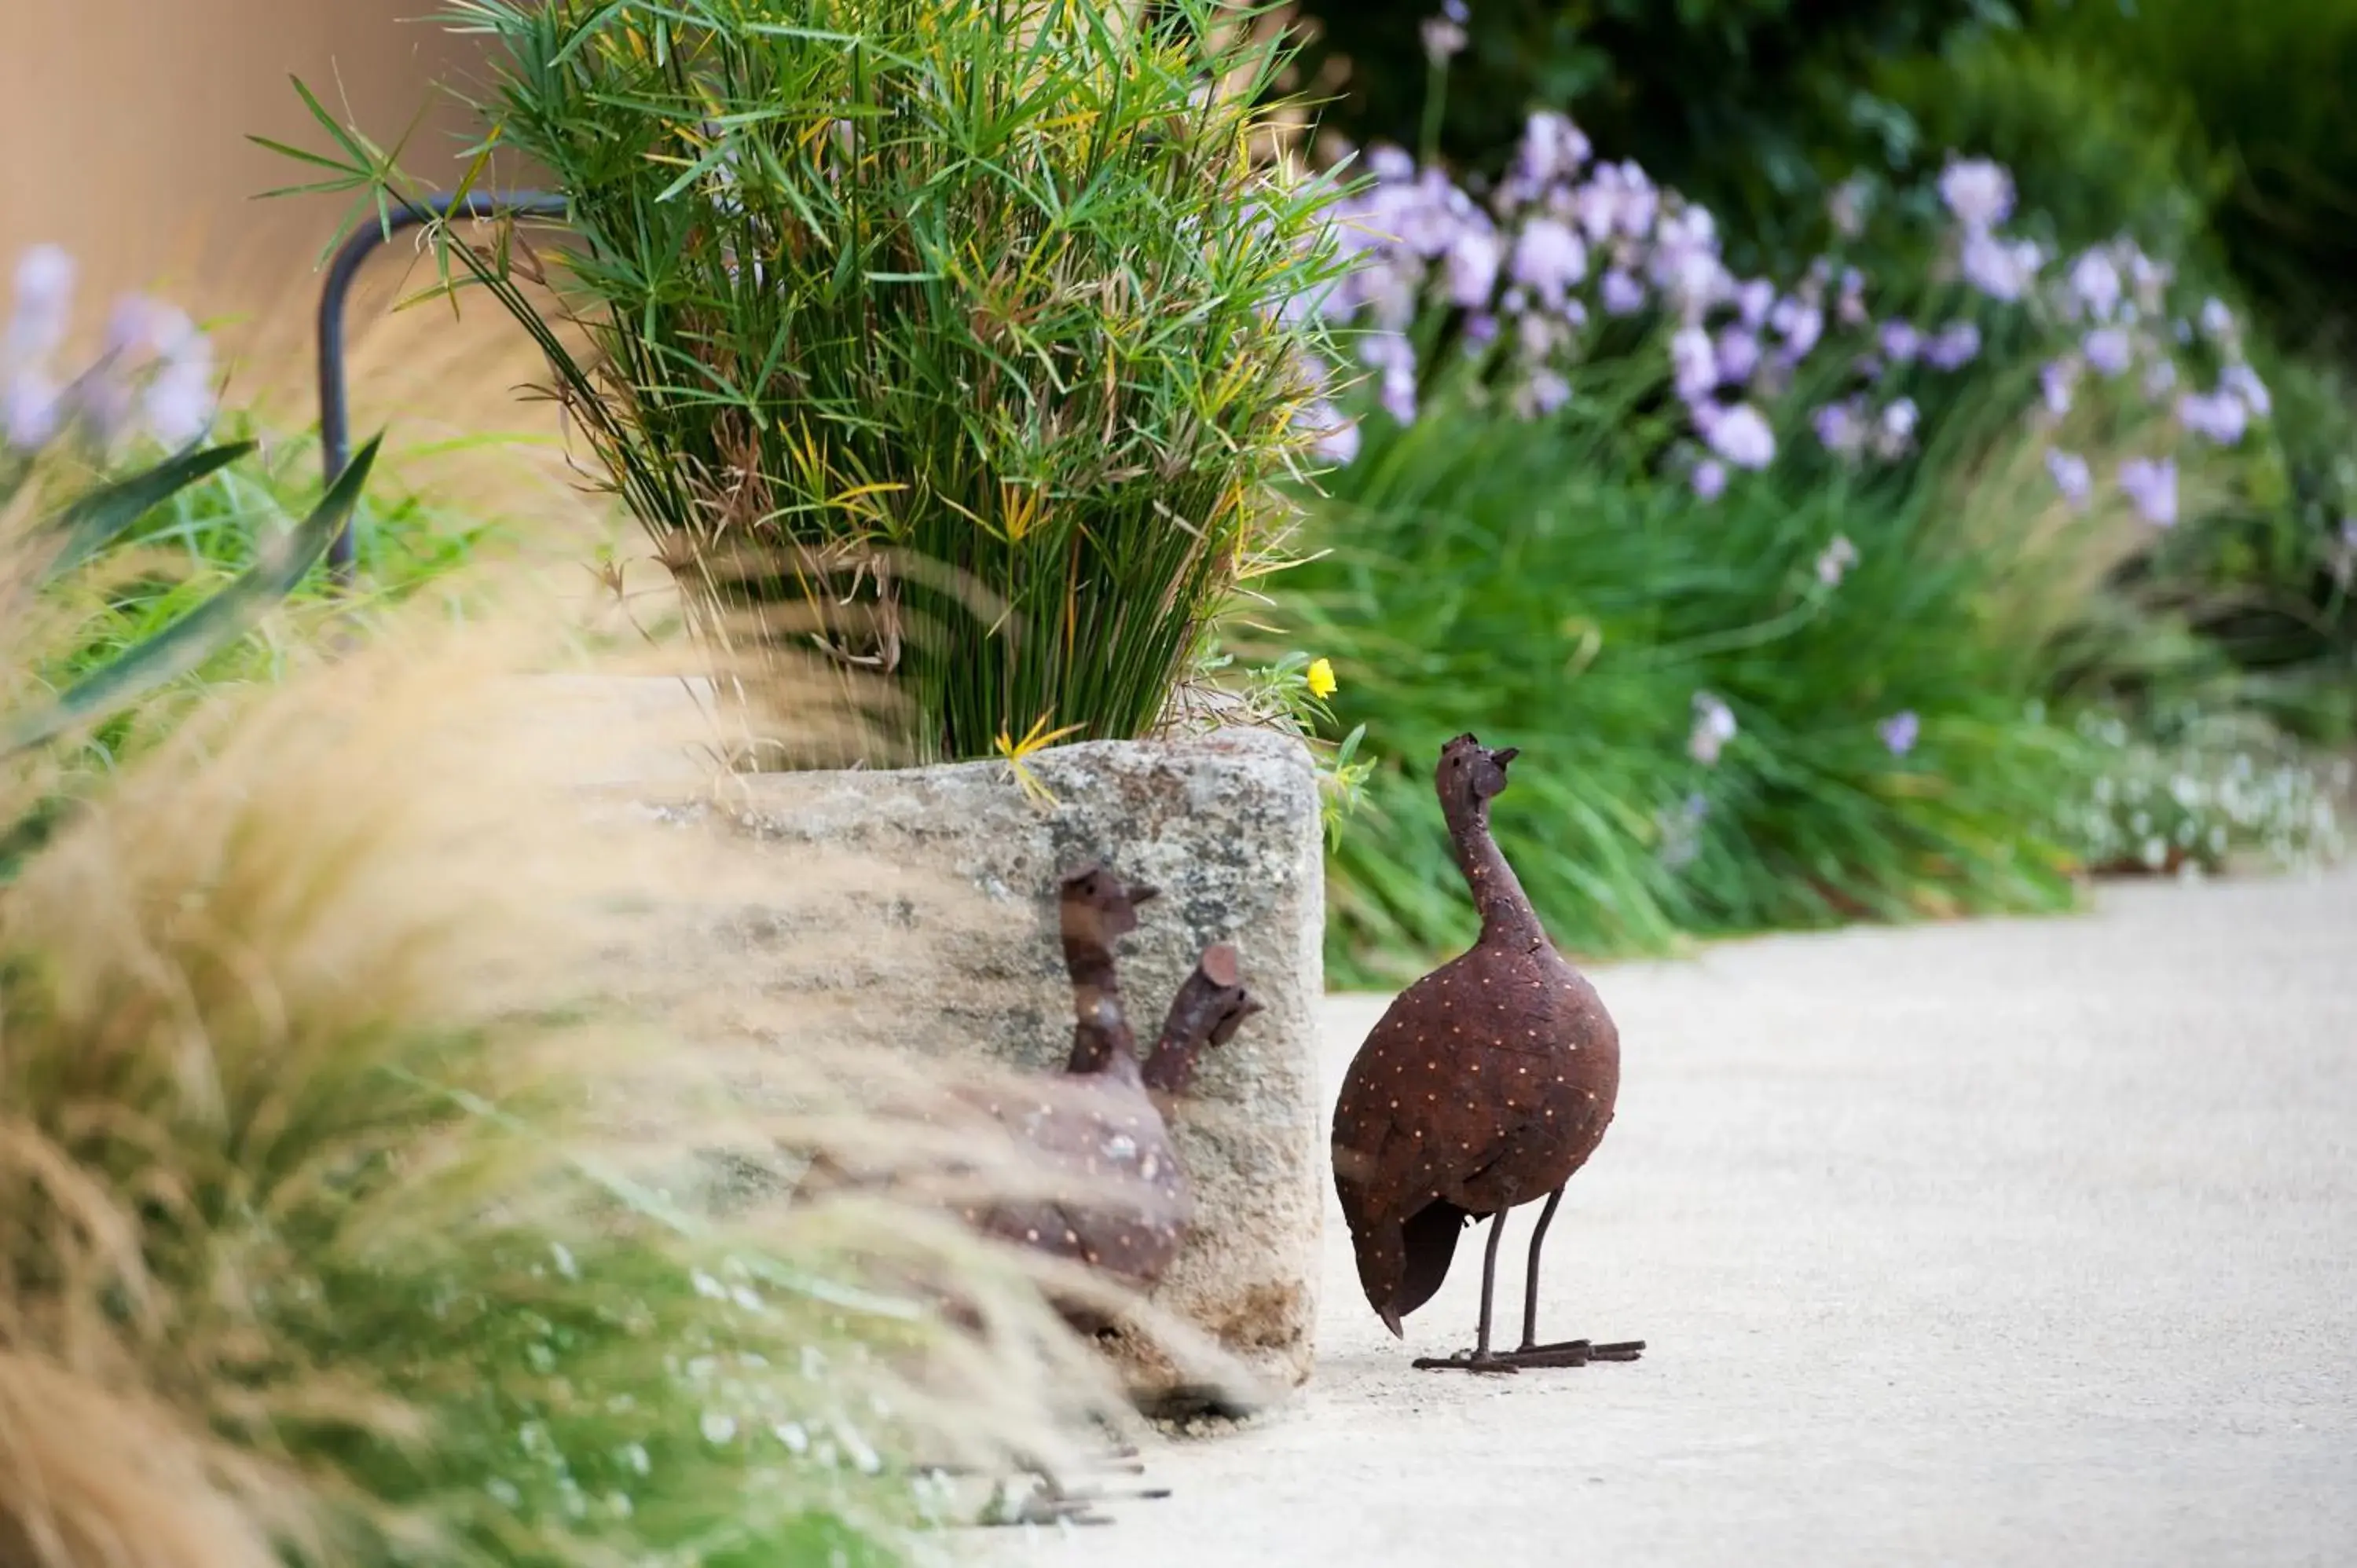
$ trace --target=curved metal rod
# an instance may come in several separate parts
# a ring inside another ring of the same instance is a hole
[[[320,295],[317,317],[317,372],[321,448],[326,484],[332,487],[350,460],[345,367],[345,302],[350,287],[363,264],[394,234],[449,216],[454,210],[473,220],[502,216],[561,220],[569,215],[569,202],[562,196],[531,190],[468,195],[462,199],[437,193],[392,211],[386,223],[363,225],[346,241],[330,262]],[[355,522],[349,520],[329,548],[328,561],[331,581],[339,590],[351,586],[356,574]]]

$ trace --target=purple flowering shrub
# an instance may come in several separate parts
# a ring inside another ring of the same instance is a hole
[[[1384,755],[1361,789],[1369,807],[1329,857],[1329,973],[1369,984],[1411,976],[1468,935],[1426,772],[1441,741],[1466,729],[1523,747],[1518,808],[1495,825],[1556,939],[1585,953],[1662,950],[1684,933],[1722,934],[1923,911],[2061,908],[2073,897],[2055,803],[2085,798],[2085,748],[2066,727],[2030,714],[2051,683],[2051,649],[1993,623],[1985,608],[2014,563],[1954,545],[1936,486],[1870,494],[1833,483],[1783,489],[1754,474],[1729,478],[1717,500],[1699,504],[1681,482],[1632,481],[1604,446],[1456,398],[1434,401],[1339,474],[1318,513],[1321,554],[1279,578],[1287,633],[1332,660],[1339,723],[1364,726]]]
[[[1314,410],[1332,470],[1318,513],[1329,555],[1288,575],[1287,609],[1343,678],[1339,708],[1392,755],[1364,785],[1374,810],[1332,861],[1335,972],[1386,980],[1463,937],[1426,799],[1420,759],[1450,733],[1497,731],[1537,760],[1522,825],[1501,829],[1530,889],[1566,941],[1585,951],[1658,948],[1683,932],[1724,933],[1874,916],[2067,907],[2087,845],[2069,803],[2087,800],[2104,756],[2048,699],[2111,648],[2105,582],[2123,556],[2154,552],[2268,475],[2273,401],[2232,314],[2126,239],[2065,252],[2039,234],[2005,170],[1985,160],[1951,159],[1921,212],[1869,212],[1857,187],[1835,193],[1833,247],[1789,280],[1731,270],[1711,214],[1627,164],[1601,160],[1568,119],[1540,114],[1496,186],[1475,190],[1393,148],[1373,148],[1340,218],[1352,265],[1314,301],[1351,355]]]
[[[2190,298],[2169,266],[2125,238],[2065,254],[2020,229],[2011,175],[1987,160],[1952,157],[1937,180],[1940,221],[1895,248],[1914,263],[1873,278],[1837,247],[1865,238],[1868,220],[1858,188],[1837,189],[1829,213],[1837,246],[1789,280],[1739,276],[1726,264],[1714,217],[1629,163],[1598,159],[1586,136],[1564,115],[1534,115],[1512,166],[1492,189],[1478,193],[1393,147],[1369,150],[1366,179],[1340,209],[1353,270],[1316,306],[1354,337],[1365,392],[1344,411],[1319,404],[1327,456],[1348,464],[1365,439],[1357,420],[1405,424],[1435,396],[1458,395],[1528,421],[1587,402],[1597,418],[1653,413],[1641,463],[1715,502],[1739,476],[1779,469],[1799,483],[1825,482],[1829,470],[1908,473],[1955,410],[1981,408],[1994,392],[2026,404],[2016,435],[2049,448],[2057,499],[2075,509],[2116,501],[2164,529],[2184,515],[2180,488],[2200,473],[2222,494],[2266,455],[2260,439],[2273,400],[2245,355],[2240,322],[2221,300]],[[2027,362],[2039,366],[2035,397],[2024,396],[2006,371]]]
[[[20,468],[32,455],[63,439],[78,438],[89,455],[102,461],[142,441],[177,449],[199,440],[210,428],[216,411],[216,370],[211,342],[183,310],[145,295],[126,295],[114,304],[101,354],[75,370],[60,364],[71,318],[77,268],[70,253],[52,244],[26,251],[15,268],[13,301],[5,337],[0,338],[0,464]]]

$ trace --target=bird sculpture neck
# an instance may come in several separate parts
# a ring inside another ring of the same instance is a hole
[[[1489,822],[1489,801],[1476,800],[1453,806],[1446,812],[1457,858],[1481,919],[1480,945],[1526,950],[1546,943],[1546,936],[1530,900],[1495,841]]]
[[[1075,1023],[1072,1047],[1066,1071],[1075,1075],[1111,1074],[1134,1080],[1139,1074],[1134,1035],[1127,1021],[1110,945],[1092,936],[1067,934],[1062,940],[1073,994]]]

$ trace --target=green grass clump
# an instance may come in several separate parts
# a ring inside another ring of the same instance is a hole
[[[59,686],[135,650],[252,568],[267,545],[316,502],[320,481],[316,440],[281,437],[257,429],[249,418],[232,413],[221,421],[220,440],[258,443],[252,454],[172,493],[141,514],[80,579],[51,585],[41,648],[32,651],[31,675],[41,682]],[[173,721],[214,687],[282,681],[314,650],[322,635],[427,593],[447,593],[454,611],[461,607],[451,584],[498,529],[494,521],[468,516],[390,480],[380,467],[352,510],[358,572],[354,589],[339,594],[324,571],[307,575],[272,616],[214,651],[162,692],[88,731],[82,739],[91,766],[111,768],[126,752],[167,734]]]
[[[1469,937],[1473,922],[1430,795],[1428,768],[1441,741],[1463,730],[1524,753],[1494,819],[1502,843],[1558,941],[1589,954],[1659,950],[1682,937],[1824,925],[1847,918],[2066,907],[2072,900],[2070,853],[2049,823],[2088,767],[2087,747],[2041,711],[2059,641],[2045,617],[2004,601],[2004,582],[2051,583],[2018,523],[2001,539],[1974,532],[1941,484],[1738,478],[1714,504],[1634,470],[1576,415],[1533,426],[1456,406],[1378,432],[1320,508],[1315,536],[1331,553],[1286,576],[1285,610],[1340,677],[1335,710],[1387,758],[1329,866],[1329,964],[1353,982],[1396,978]],[[1735,727],[1712,728],[1720,703]]]
[[[489,40],[496,87],[479,107],[497,147],[532,160],[570,199],[578,247],[549,261],[565,321],[544,316],[488,252],[457,257],[539,336],[579,426],[713,629],[721,618],[785,606],[772,636],[804,640],[811,615],[845,666],[890,673],[916,715],[915,752],[923,759],[984,757],[1034,729],[1096,739],[1135,737],[1156,725],[1233,586],[1280,546],[1288,517],[1273,489],[1309,438],[1294,417],[1315,393],[1302,361],[1318,329],[1292,306],[1328,273],[1323,184],[1286,179],[1254,156],[1267,114],[1253,100],[1283,62],[1232,10],[1200,0],[1157,7],[1149,25],[1103,0],[460,0],[447,20]],[[412,192],[357,135],[339,131],[353,158],[329,184]]]

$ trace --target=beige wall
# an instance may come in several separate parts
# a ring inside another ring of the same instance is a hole
[[[116,291],[154,288],[210,320],[228,362],[231,402],[263,409],[282,428],[307,427],[315,416],[311,357],[317,260],[349,199],[252,199],[258,191],[310,178],[301,166],[248,143],[249,133],[316,147],[325,140],[288,81],[297,74],[333,108],[349,101],[349,119],[390,145],[431,105],[439,108],[412,136],[404,165],[421,177],[455,181],[466,117],[433,91],[433,82],[465,65],[468,44],[414,17],[433,14],[438,0],[0,0],[0,312],[16,255],[33,242],[65,244],[81,263],[79,325],[92,337]],[[455,327],[447,306],[422,306],[388,320],[384,304],[431,281],[413,252],[379,258],[355,303],[352,381],[355,435],[389,426],[404,481],[430,485],[444,469],[483,500],[488,460],[429,456],[436,442],[490,432],[552,435],[559,426],[550,407],[515,395],[544,370],[516,327],[485,299],[473,301]],[[558,491],[568,513],[579,506],[534,458],[533,496]]]
[[[82,261],[94,290],[167,281],[252,295],[281,286],[272,263],[307,263],[336,220],[337,204],[252,201],[257,191],[302,179],[299,167],[245,141],[251,132],[316,145],[318,140],[287,79],[297,73],[333,105],[340,87],[355,119],[390,144],[432,100],[430,83],[458,62],[461,45],[430,24],[404,19],[432,12],[434,0],[0,0],[0,258],[43,239],[68,244]],[[413,142],[412,166],[425,173],[444,166],[459,118],[446,111]]]

